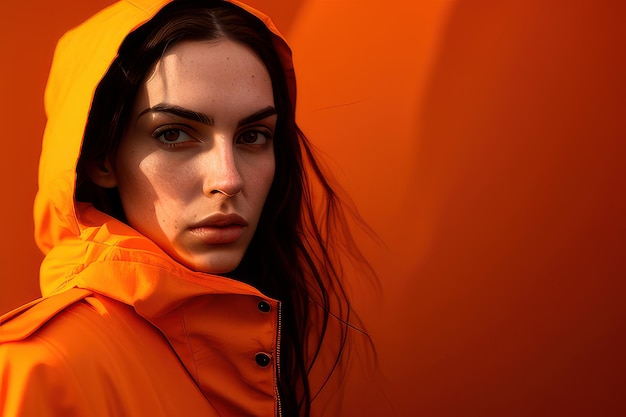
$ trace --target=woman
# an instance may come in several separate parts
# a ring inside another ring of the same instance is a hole
[[[58,44],[46,92],[47,125],[44,139],[35,212],[37,242],[46,255],[41,271],[42,298],[3,317],[0,338],[1,379],[0,406],[4,416],[140,416],[231,416],[310,415],[314,398],[342,365],[350,334],[364,337],[351,323],[350,306],[341,283],[340,251],[351,243],[337,197],[316,164],[309,145],[295,124],[295,84],[289,48],[268,18],[246,6],[220,0],[119,1],[66,35]],[[310,198],[321,189],[325,208],[317,213]]]

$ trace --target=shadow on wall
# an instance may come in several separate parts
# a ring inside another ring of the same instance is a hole
[[[404,395],[409,396],[416,416],[556,416],[624,415],[626,406],[623,402],[626,340],[623,329],[626,264],[626,197],[624,156],[626,152],[626,29],[623,23],[626,5],[615,1],[584,2],[521,0],[507,2],[479,1],[454,3],[419,118],[420,144],[410,182],[415,224],[404,229],[402,259],[421,259],[417,264],[406,263],[404,272],[415,277],[411,292],[390,293],[413,319],[411,332],[397,328],[406,338],[397,357],[414,357],[412,377]],[[403,372],[404,363],[396,362],[390,373]]]

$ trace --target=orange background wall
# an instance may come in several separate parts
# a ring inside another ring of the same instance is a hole
[[[626,416],[626,258],[626,46],[625,3],[617,1],[521,0],[403,0],[389,3],[370,0],[253,0],[252,4],[270,13],[292,44],[300,85],[299,119],[306,133],[328,155],[331,167],[387,247],[364,241],[364,248],[380,277],[383,293],[377,296],[356,287],[357,304],[378,346],[384,387],[399,416]],[[2,234],[0,256],[0,310],[5,311],[37,296],[37,269],[41,258],[32,242],[31,206],[36,188],[36,167],[44,117],[41,99],[54,44],[62,33],[111,1],[93,0],[86,2],[28,0],[2,3],[0,90],[3,128],[0,170]],[[369,392],[353,390],[346,400],[353,416],[387,415],[382,404],[364,402]]]

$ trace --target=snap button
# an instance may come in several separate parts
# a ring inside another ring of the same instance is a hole
[[[271,361],[271,357],[264,353],[257,353],[255,357],[256,362],[259,366],[264,367],[268,366]]]
[[[262,312],[266,313],[270,312],[271,307],[269,303],[265,301],[262,301],[258,303],[258,309]]]

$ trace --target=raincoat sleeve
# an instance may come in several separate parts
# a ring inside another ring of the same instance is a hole
[[[80,416],[93,417],[97,415],[92,412],[95,407],[89,405],[84,394],[85,386],[79,383],[76,370],[71,367],[68,351],[48,337],[45,331],[51,320],[67,308],[91,294],[90,290],[74,289],[53,296],[36,300],[0,317],[0,413],[3,417],[26,416],[40,417],[57,416]]]
[[[77,416],[94,417],[98,415],[94,407],[88,407],[82,392],[84,388],[80,386],[71,369],[67,364],[61,352],[57,352],[52,346],[35,336],[28,340],[0,345],[0,414],[4,417],[28,417]]]

